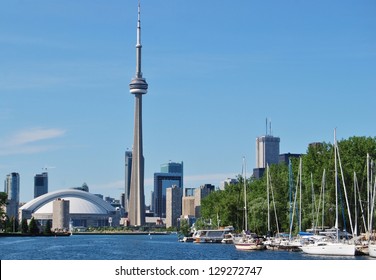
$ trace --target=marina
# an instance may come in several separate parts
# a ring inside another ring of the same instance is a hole
[[[69,237],[62,238],[48,237],[4,237],[0,238],[0,259],[3,260],[370,260],[375,259],[365,255],[361,256],[320,256],[305,254],[300,251],[296,252],[284,250],[267,250],[245,251],[237,250],[233,244],[211,243],[178,242],[178,238],[176,234],[168,235],[73,235]]]

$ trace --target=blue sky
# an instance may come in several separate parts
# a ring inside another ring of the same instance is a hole
[[[265,118],[272,120],[273,135],[281,138],[280,153],[305,153],[308,143],[319,141],[332,142],[334,127],[340,140],[355,136],[375,136],[376,42],[376,2],[371,0],[263,1],[143,0],[141,4],[143,71],[150,90],[143,100],[145,175],[145,192],[148,199],[152,186],[153,172],[159,172],[161,163],[184,161],[185,187],[196,187],[203,183],[218,185],[222,180],[240,174],[243,155],[247,158],[248,175],[255,166],[255,138],[265,133]],[[124,151],[133,146],[134,96],[130,95],[128,85],[135,72],[135,57],[137,0],[78,0],[17,0],[0,2],[0,178],[11,172],[19,172],[21,177],[21,201],[27,201],[33,198],[33,176],[48,167],[50,191],[88,184],[91,192],[118,198],[124,187]]]

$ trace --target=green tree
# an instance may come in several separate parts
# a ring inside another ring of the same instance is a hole
[[[292,159],[292,181],[293,195],[298,194],[296,208],[302,214],[301,229],[305,230],[315,225],[321,225],[322,210],[324,207],[324,226],[334,226],[335,220],[335,175],[334,152],[333,144],[323,142],[309,145],[306,152],[302,157],[301,184],[298,180],[299,176],[299,158]],[[366,162],[368,153],[371,159],[376,160],[376,138],[355,136],[337,142],[339,150],[337,163],[339,178],[338,182],[339,206],[340,216],[339,223],[340,227],[350,229],[348,220],[362,220],[362,212],[358,209],[358,217],[354,217],[354,174],[356,174],[363,209],[366,209],[367,191],[367,169]],[[239,175],[238,184],[226,186],[224,190],[211,193],[202,201],[201,208],[202,220],[210,219],[215,222],[219,216],[221,225],[233,225],[238,231],[244,227],[244,179]],[[270,192],[270,223],[271,231],[275,232],[278,224],[279,232],[289,232],[290,225],[289,176],[289,168],[284,164],[270,165],[270,186],[273,190],[274,201]],[[267,187],[266,173],[261,179],[247,179],[246,185],[247,193],[248,223],[249,229],[263,235],[267,230]],[[295,211],[293,229],[296,234],[299,228],[297,221],[298,213]],[[363,223],[358,223],[358,232],[364,232]],[[325,201],[321,201],[323,185],[325,186]],[[347,202],[350,210],[350,218],[347,210]],[[300,207],[300,194],[302,203]],[[375,173],[371,176],[375,179]],[[340,172],[343,171],[343,178]],[[344,215],[345,220],[341,219]],[[347,201],[345,195],[346,190]]]
[[[18,219],[14,218],[16,217],[12,217],[9,219],[7,219],[6,231],[9,232],[17,232],[18,230],[19,222],[18,224]]]
[[[52,224],[51,220],[47,220],[46,225],[44,228],[44,232],[42,232],[46,235],[50,235],[52,234],[51,227],[52,229]]]
[[[4,192],[0,192],[0,228],[5,230],[6,228],[6,222],[7,218],[6,214],[4,210],[4,208],[7,202],[7,194]]]
[[[26,219],[23,219],[21,223],[21,233],[22,233],[24,234],[29,232],[29,229],[28,224]]]
[[[40,233],[39,228],[36,221],[35,221],[34,217],[32,217],[29,224],[29,233],[32,235],[38,235]]]
[[[188,221],[185,219],[180,219],[180,224],[179,233],[180,233],[185,236],[188,236],[190,232],[190,227]]]

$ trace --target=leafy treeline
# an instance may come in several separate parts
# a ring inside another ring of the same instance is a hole
[[[291,217],[293,221],[292,232],[297,233],[300,229],[304,231],[315,226],[323,226],[333,227],[335,223],[335,169],[334,144],[324,142],[309,145],[306,154],[301,156],[301,177],[299,172],[300,158],[291,158],[291,168],[286,164],[270,165],[269,179],[270,231],[274,233],[278,232],[289,232]],[[354,173],[356,176],[363,209],[367,214],[367,152],[371,159],[376,159],[376,138],[355,136],[345,140],[338,141],[338,146],[340,162],[337,158],[338,184],[339,227],[351,232],[345,194],[346,190],[353,225],[356,217],[358,234],[365,231],[359,200],[355,201],[358,214],[355,218]],[[238,174],[238,184],[226,186],[224,190],[213,192],[201,202],[202,220],[207,221],[211,220],[212,226],[221,226],[232,225],[240,232],[244,227],[244,178]],[[261,234],[267,234],[268,228],[267,171],[261,179],[246,178],[248,218],[248,227],[251,231]],[[341,168],[342,166],[345,189],[342,182]],[[299,212],[301,215],[301,224],[298,223]],[[359,197],[359,193],[356,192],[356,197]],[[293,203],[296,195],[296,204]]]

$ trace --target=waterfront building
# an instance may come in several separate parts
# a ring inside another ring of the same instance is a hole
[[[201,216],[201,201],[211,192],[215,190],[215,186],[210,184],[206,184],[202,185],[198,188],[195,191],[195,217],[198,218]]]
[[[129,201],[130,189],[131,180],[132,168],[132,152],[130,151],[126,151],[125,154],[125,187],[124,200],[124,204],[123,206],[126,212],[128,212]]]
[[[179,163],[174,162],[170,162],[165,164],[161,164],[160,169],[162,171],[158,173],[154,173],[154,190],[152,194],[152,209],[156,216],[164,218],[166,217],[166,190],[171,187],[175,185],[179,187],[183,188],[183,162]]]
[[[195,197],[193,196],[184,196],[182,199],[182,216],[190,216],[194,217],[195,215]]]
[[[47,220],[53,220],[53,202],[57,199],[69,201],[69,212],[70,218],[74,227],[87,227],[91,226],[96,227],[109,226],[109,220],[112,220],[112,226],[118,226],[120,221],[120,213],[113,206],[96,195],[84,191],[72,189],[65,189],[47,193],[28,202],[19,209],[19,219],[30,219],[33,217],[40,224],[45,224]]]
[[[70,214],[69,207],[70,203],[69,200],[61,199],[62,198],[57,198],[57,199],[53,201],[52,225],[52,231],[67,231],[69,228],[70,218]]]
[[[148,85],[141,71],[141,32],[140,9],[140,1],[138,7],[137,35],[136,54],[136,72],[135,76],[130,83],[130,93],[135,95],[134,139],[132,155],[132,164],[131,177],[128,212],[128,218],[131,226],[140,226],[145,224],[145,214],[144,181],[144,164],[143,149],[142,126],[142,96],[147,93]]]
[[[183,178],[182,173],[154,173],[154,190],[152,199],[153,201],[152,206],[153,204],[153,209],[152,209],[156,216],[164,218],[166,217],[166,190],[171,187],[175,185],[179,187],[183,187]]]
[[[48,191],[48,173],[46,172],[44,172],[40,174],[36,174],[34,177],[34,198],[35,198],[42,195],[47,193]]]
[[[7,198],[6,213],[9,219],[13,218],[17,219],[18,217],[19,203],[20,181],[20,177],[19,173],[14,172],[7,175],[4,184],[4,191],[7,195]]]
[[[176,185],[172,185],[174,186],[167,188],[166,193],[166,227],[168,228],[174,226],[172,227],[177,227],[178,223],[178,218],[181,216],[182,212],[182,187]]]

